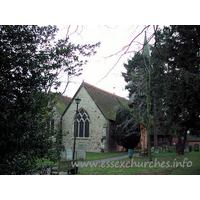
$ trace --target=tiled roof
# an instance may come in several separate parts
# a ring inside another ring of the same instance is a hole
[[[128,107],[128,102],[130,102],[126,99],[110,93],[96,87],[89,84],[85,82],[83,82],[82,85],[88,92],[92,98],[103,114],[107,119],[116,121],[115,120],[116,118],[116,112],[120,106]]]
[[[200,141],[200,137],[195,136],[191,135],[188,135],[188,141],[191,142],[199,142]]]
[[[62,115],[65,110],[68,106],[70,104],[71,98],[70,98],[66,96],[60,96],[56,104],[57,107],[61,115]]]

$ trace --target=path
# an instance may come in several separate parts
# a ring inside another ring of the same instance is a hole
[[[104,159],[96,160],[91,161],[94,162],[98,162],[100,164],[103,162],[107,162],[117,160],[124,159],[128,158],[128,155],[125,155],[121,156],[113,157]],[[133,157],[138,157],[139,155],[139,153],[135,153],[134,152]]]

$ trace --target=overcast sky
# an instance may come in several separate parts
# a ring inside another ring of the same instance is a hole
[[[72,34],[78,26],[74,25],[69,28],[70,41],[76,44],[94,44],[101,41],[101,45],[97,49],[97,54],[88,58],[88,63],[83,66],[83,70],[82,75],[77,78],[72,78],[67,90],[64,95],[71,97],[73,96],[83,80],[88,83],[107,91],[113,93],[122,97],[128,98],[128,92],[125,88],[126,83],[121,75],[121,73],[126,71],[123,65],[130,58],[134,56],[134,52],[128,54],[121,57],[120,61],[118,62],[119,59],[122,54],[122,52],[117,55],[111,56],[121,50],[133,40],[133,38],[137,36],[145,26],[143,25],[138,26],[138,25],[99,25],[79,25],[77,33]],[[135,41],[132,45],[129,51],[136,51],[141,50],[144,39],[144,33],[142,33]],[[68,30],[68,25],[64,26],[58,26],[60,30],[58,37],[61,38],[66,37]],[[62,83],[61,87],[59,91],[62,92],[68,76],[64,75],[61,77]],[[153,32],[151,27],[147,30],[147,34],[150,36]],[[109,72],[112,67],[113,69],[105,78],[105,75]]]

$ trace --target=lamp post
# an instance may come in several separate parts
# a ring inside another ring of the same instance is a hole
[[[74,132],[74,139],[73,154],[73,162],[75,158],[75,151],[76,139],[76,135],[78,135],[78,124],[77,120],[78,112],[78,104],[79,104],[81,100],[78,96],[75,100],[76,105],[77,103],[76,116],[76,124]]]

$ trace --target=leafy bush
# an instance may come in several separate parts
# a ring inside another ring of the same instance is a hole
[[[116,117],[116,121],[117,125],[115,130],[112,135],[112,138],[114,138],[118,144],[119,145],[120,145],[127,149],[134,149],[138,144],[140,140],[141,135],[140,132],[140,128],[139,124],[136,124],[133,116],[129,109],[127,108],[121,107],[117,112]]]
[[[58,79],[58,75],[61,71],[66,72],[70,75],[77,76],[81,74],[81,66],[87,61],[80,60],[78,55],[87,56],[95,53],[94,48],[100,44],[92,45],[76,45],[69,43],[68,38],[55,41],[55,36],[58,30],[56,26],[0,26],[0,97],[0,150],[0,174],[30,174],[38,172],[43,174],[44,170],[37,163],[45,159],[50,159],[55,153],[55,144],[51,138],[56,135],[53,130],[47,130],[47,122],[51,120],[50,114],[55,104],[54,96],[51,92],[52,87],[56,89],[61,85]]]

